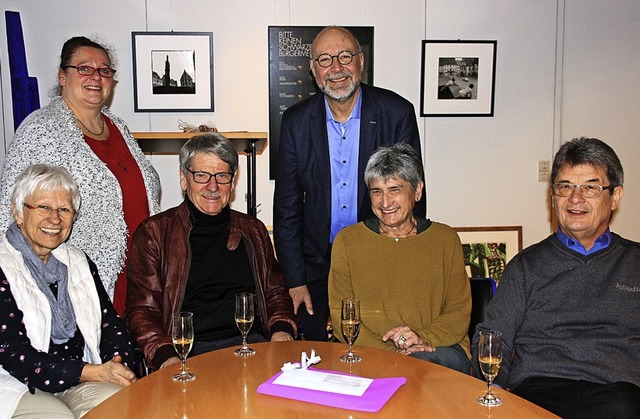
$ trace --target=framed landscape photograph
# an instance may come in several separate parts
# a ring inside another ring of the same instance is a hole
[[[132,32],[132,44],[134,87],[134,112],[212,112],[214,108],[213,61],[213,37],[211,32]]]
[[[458,233],[462,244],[467,272],[470,277],[476,277],[493,278],[498,286],[506,265],[522,248],[522,226],[493,226],[491,227],[453,227]]]
[[[438,116],[442,117],[465,116],[493,116],[494,108],[494,89],[496,66],[496,55],[497,41],[483,40],[460,41],[436,40],[422,40],[421,92],[421,116],[431,117]]]

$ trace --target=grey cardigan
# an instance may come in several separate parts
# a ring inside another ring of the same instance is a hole
[[[62,98],[56,95],[48,105],[30,114],[19,127],[6,155],[0,186],[0,232],[4,232],[13,220],[11,212],[11,193],[17,177],[26,167],[38,163],[57,165],[67,169],[78,184],[82,199],[82,204],[69,241],[70,244],[85,251],[98,267],[100,277],[109,296],[112,300],[117,276],[124,265],[127,235],[133,233],[128,231],[124,220],[122,194],[118,181],[104,163],[97,157],[86,143],[71,111]],[[122,119],[112,114],[105,106],[102,111],[119,129],[142,173],[151,216],[159,211],[160,180],[156,171],[144,155]]]

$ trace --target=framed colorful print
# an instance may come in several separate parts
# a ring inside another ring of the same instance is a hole
[[[462,244],[467,272],[470,277],[489,277],[494,279],[497,285],[499,285],[506,264],[522,249],[522,226],[494,226],[490,227],[455,227]]]

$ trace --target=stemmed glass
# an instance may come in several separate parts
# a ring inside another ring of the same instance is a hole
[[[502,333],[494,330],[479,331],[478,354],[478,358],[481,371],[487,380],[488,389],[485,395],[477,399],[478,403],[484,406],[498,406],[502,404],[502,400],[495,396],[492,391],[493,381],[498,374],[502,360],[501,346],[502,342]]]
[[[186,370],[186,362],[187,356],[191,350],[194,339],[193,313],[189,312],[180,312],[172,314],[172,323],[171,334],[173,345],[182,363],[182,367],[180,372],[172,376],[172,379],[177,382],[188,382],[193,380],[197,377]]]
[[[353,297],[347,297],[342,300],[341,330],[343,335],[349,346],[347,354],[341,356],[340,360],[347,363],[353,363],[361,361],[361,357],[355,354],[352,350],[352,346],[359,333],[360,325],[360,300]]]
[[[235,320],[238,328],[242,335],[242,346],[234,352],[237,356],[251,356],[255,354],[255,350],[247,346],[247,336],[252,326],[254,319],[254,294],[244,292],[235,295]]]

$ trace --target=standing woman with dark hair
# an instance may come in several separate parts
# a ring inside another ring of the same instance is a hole
[[[31,164],[46,163],[67,168],[79,186],[83,201],[83,206],[76,221],[69,243],[85,251],[97,265],[104,286],[119,313],[123,313],[126,294],[126,261],[131,237],[140,222],[159,211],[159,177],[140,149],[123,120],[112,114],[106,105],[111,98],[115,72],[112,55],[106,47],[85,37],[74,37],[66,41],[62,49],[59,69],[57,94],[53,96],[50,104],[28,116],[19,127],[5,159],[0,188],[0,231],[4,231],[12,220],[10,210],[10,192],[19,173]]]

